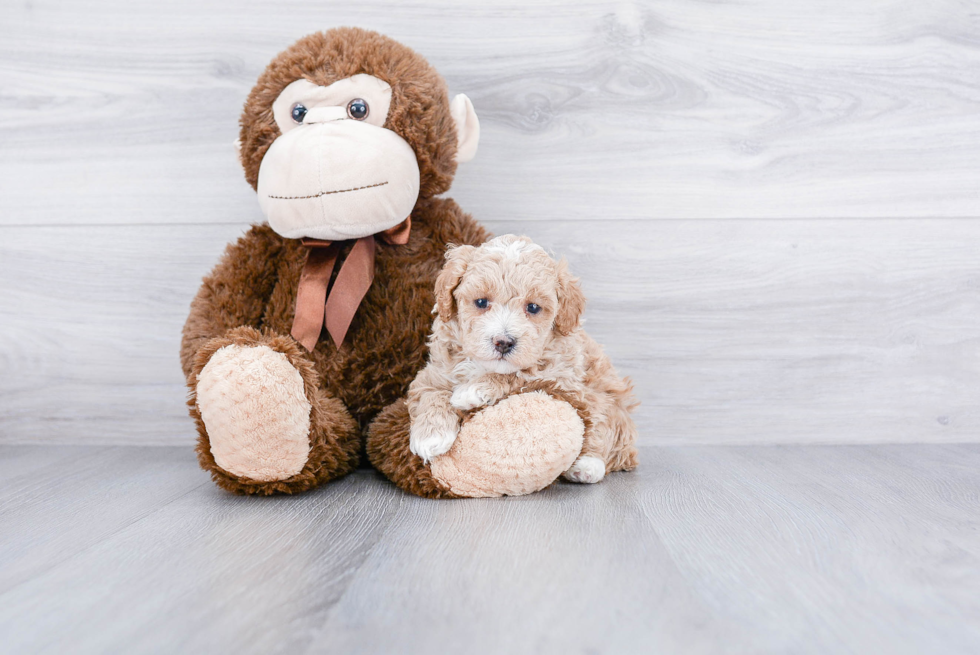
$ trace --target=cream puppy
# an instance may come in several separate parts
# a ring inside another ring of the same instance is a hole
[[[478,247],[461,245],[448,251],[446,264],[436,282],[436,316],[429,342],[429,362],[409,387],[408,406],[411,419],[410,450],[427,461],[448,451],[457,437],[462,411],[491,405],[533,382],[549,382],[578,399],[589,413],[582,452],[564,477],[575,482],[598,483],[607,472],[633,469],[636,465],[635,426],[629,412],[636,406],[629,381],[619,377],[599,345],[579,325],[586,300],[576,279],[570,277],[565,260],[557,262],[528,238],[505,234]]]

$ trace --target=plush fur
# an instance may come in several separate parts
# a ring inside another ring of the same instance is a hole
[[[303,378],[285,355],[266,346],[246,346],[235,344],[222,347],[212,356],[200,374],[196,390],[198,407],[212,437],[211,450],[216,463],[223,469],[235,475],[261,481],[285,479],[299,473],[308,460],[312,405],[306,397]]]
[[[318,372],[301,347],[291,338],[268,330],[262,331],[245,325],[226,331],[222,336],[207,340],[188,363],[189,367],[186,371],[189,381],[195,381],[213,356],[223,348],[234,345],[242,347],[264,346],[285,356],[302,377],[305,395],[311,405],[309,443],[309,458],[299,473],[282,480],[257,480],[229,472],[218,466],[211,451],[209,437],[197,401],[197,384],[189,382],[190,392],[188,403],[191,415],[197,424],[199,436],[197,451],[199,462],[219,486],[236,493],[268,495],[275,493],[293,493],[307,490],[352,471],[358,466],[360,443],[358,426],[342,403],[321,389]]]
[[[405,395],[409,383],[425,362],[425,344],[434,298],[433,289],[448,243],[481,244],[490,235],[451,200],[432,197],[447,190],[455,171],[456,136],[445,82],[425,60],[410,49],[377,33],[351,28],[341,28],[303,38],[273,60],[248,97],[241,120],[240,153],[247,181],[255,187],[263,154],[279,134],[271,112],[272,103],[284,87],[301,77],[322,85],[362,72],[377,76],[392,85],[392,100],[386,126],[411,144],[420,165],[421,193],[411,215],[412,230],[406,246],[377,245],[374,282],[358,309],[343,346],[338,349],[329,338],[321,338],[313,353],[307,352],[290,337],[298,283],[308,252],[298,241],[281,238],[266,225],[256,225],[226,251],[218,266],[203,281],[183,330],[181,361],[190,391],[189,407],[198,425],[200,462],[220,486],[238,493],[290,493],[302,491],[349,472],[356,466],[362,446],[361,434],[380,411]],[[309,459],[300,472],[284,480],[262,481],[235,475],[216,464],[196,397],[198,377],[214,353],[229,344],[266,346],[285,355],[301,374],[312,410]],[[339,259],[343,261],[352,244],[347,244]]]
[[[286,86],[299,79],[306,79],[317,85],[325,86],[357,74],[369,74],[387,82],[392,88],[391,104],[385,126],[406,140],[415,152],[421,173],[420,198],[427,199],[447,191],[455,174],[457,137],[451,114],[447,88],[443,79],[427,61],[409,48],[383,35],[358,28],[339,28],[303,37],[274,59],[259,78],[247,99],[240,124],[241,158],[247,181],[256,189],[260,164],[266,151],[280,134],[272,115],[271,106]]]
[[[461,428],[450,452],[427,463],[409,450],[410,421],[407,403],[401,400],[386,408],[369,427],[367,448],[371,464],[406,492],[429,498],[492,497],[504,495],[524,495],[548,487],[580,454],[583,433],[591,427],[591,418],[585,406],[577,398],[548,381],[528,383],[510,402],[503,402],[494,407],[459,412]]]
[[[451,491],[449,485],[436,478],[432,473],[430,467],[409,450],[409,427],[410,423],[407,406],[403,398],[383,410],[369,428],[367,443],[367,455],[371,464],[405,491],[419,496],[437,499],[444,499],[461,497]]]
[[[267,225],[256,225],[230,247],[199,289],[183,331],[181,362],[190,392],[188,404],[198,429],[198,459],[219,486],[238,494],[300,493],[353,471],[365,450],[370,462],[406,492],[434,498],[525,492],[552,480],[555,462],[579,450],[574,433],[585,430],[590,422],[577,402],[555,388],[510,412],[509,419],[538,445],[528,443],[524,485],[495,488],[498,478],[486,466],[503,458],[457,457],[455,470],[488,482],[488,488],[460,485],[456,473],[434,474],[429,464],[410,452],[410,418],[403,398],[417,372],[424,366],[436,283],[448,244],[481,244],[490,235],[451,200],[435,197],[448,189],[456,168],[457,138],[445,83],[419,54],[379,34],[350,27],[305,37],[274,59],[249,95],[241,119],[240,156],[248,182],[256,188],[262,157],[279,135],[271,105],[287,85],[301,78],[322,86],[364,72],[389,83],[393,94],[384,126],[404,139],[412,148],[420,168],[420,195],[411,213],[411,231],[407,245],[377,244],[373,283],[360,304],[340,348],[323,334],[311,353],[290,336],[300,278],[309,251],[298,241],[281,237]],[[475,443],[493,443],[494,422],[481,418],[467,432]],[[333,274],[334,280],[354,243],[345,241]],[[308,458],[298,462],[303,446],[300,428],[308,423]],[[566,432],[554,429],[557,416],[565,416]],[[463,426],[480,412],[462,412]],[[306,401],[298,398],[297,372]],[[570,418],[569,405],[578,413],[580,422]],[[280,402],[257,397],[270,393]]]
[[[485,497],[527,495],[548,486],[573,464],[582,446],[585,424],[572,406],[564,402],[554,402],[551,396],[542,391],[531,391],[508,396],[499,402],[476,413],[462,426],[451,448],[446,454],[434,458],[430,465],[431,473],[455,493],[469,497]]]
[[[586,301],[577,280],[570,276],[565,261],[555,262],[544,250],[525,237],[506,235],[492,240],[479,247],[461,246],[449,251],[447,264],[439,277],[436,291],[438,315],[433,323],[429,363],[410,386],[408,407],[412,419],[411,450],[427,461],[438,457],[453,447],[460,424],[458,412],[491,406],[537,382],[550,382],[576,399],[588,410],[592,422],[585,431],[580,461],[565,477],[576,482],[597,482],[605,472],[633,469],[636,465],[636,429],[629,412],[636,406],[629,381],[618,376],[599,345],[581,328],[580,319]],[[595,458],[603,464],[601,472],[596,470]]]

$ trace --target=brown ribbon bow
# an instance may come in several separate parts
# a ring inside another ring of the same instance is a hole
[[[339,253],[345,241],[335,242],[304,238],[301,243],[309,248],[308,257],[300,278],[297,295],[296,308],[291,335],[309,351],[313,352],[324,325],[338,348],[341,346],[358,307],[373,282],[376,243],[374,235],[357,239],[339,271],[328,296],[328,285]],[[405,245],[408,241],[411,225],[410,217],[398,225],[375,235],[385,242],[392,245]]]

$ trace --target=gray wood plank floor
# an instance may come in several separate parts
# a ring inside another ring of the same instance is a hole
[[[303,497],[238,498],[214,488],[186,448],[0,447],[0,651],[12,653],[334,652],[367,653],[977,653],[980,639],[980,445],[941,445],[644,447],[642,467],[590,487],[560,483],[529,497],[498,500],[427,501],[403,494],[367,469]]]

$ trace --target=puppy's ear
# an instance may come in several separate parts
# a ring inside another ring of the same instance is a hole
[[[579,326],[580,319],[585,307],[586,299],[578,280],[570,275],[567,262],[563,257],[557,264],[558,288],[558,309],[555,317],[554,328],[560,335],[567,336]]]
[[[439,318],[444,322],[449,322],[455,317],[457,309],[453,293],[460,282],[473,252],[476,248],[469,245],[450,247],[446,254],[447,261],[437,278],[435,287],[436,307]]]

